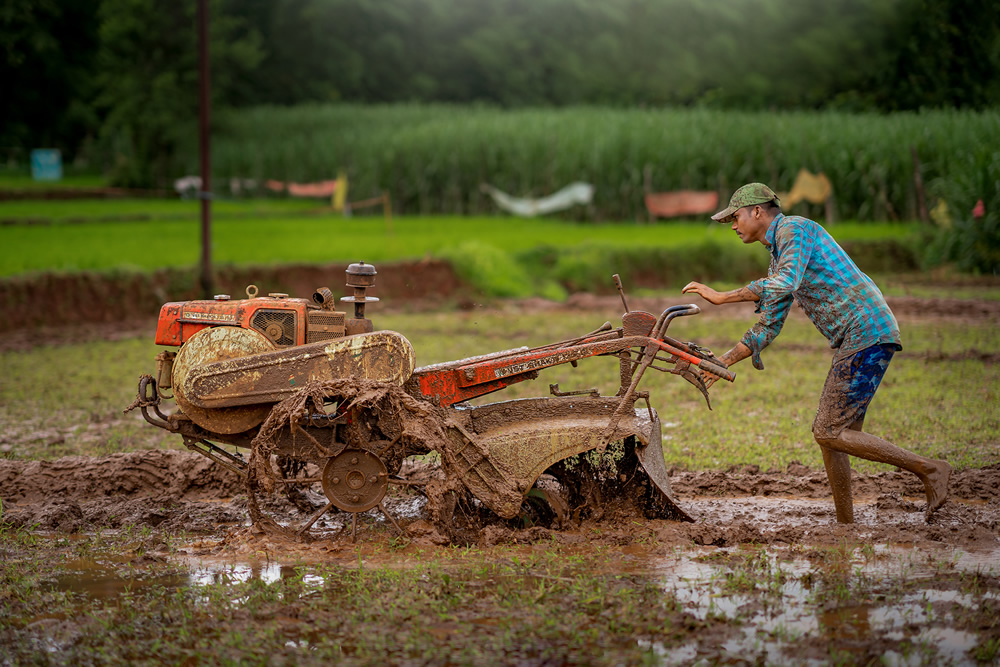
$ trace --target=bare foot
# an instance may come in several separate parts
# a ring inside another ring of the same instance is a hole
[[[926,519],[929,520],[932,514],[946,502],[948,494],[948,489],[952,468],[948,463],[942,460],[932,460],[933,471],[923,479],[926,491],[927,503],[925,514]]]

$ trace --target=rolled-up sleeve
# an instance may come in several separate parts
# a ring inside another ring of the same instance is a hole
[[[778,260],[767,278],[755,281],[747,286],[759,296],[761,302],[775,300],[796,291],[801,283],[815,246],[815,239],[799,225],[789,222],[777,230],[774,238]]]
[[[742,341],[752,352],[752,363],[756,369],[763,370],[760,352],[771,343],[781,330],[794,298],[793,293],[801,284],[805,270],[814,249],[815,241],[802,227],[790,222],[776,231],[774,239],[777,260],[767,278],[751,282],[747,288],[759,297],[755,311],[761,315],[758,322],[746,332]]]
[[[761,299],[757,304],[756,312],[760,314],[759,320],[745,334],[741,342],[751,350],[753,367],[762,371],[764,367],[760,357],[761,351],[770,344],[780,331],[786,319],[793,300],[793,294],[789,293],[782,296],[768,300]]]

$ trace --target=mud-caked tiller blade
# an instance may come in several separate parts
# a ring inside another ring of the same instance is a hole
[[[603,452],[606,441],[603,433],[620,402],[618,397],[573,397],[531,398],[457,409],[468,419],[481,451],[488,453],[478,461],[472,461],[462,480],[472,493],[490,509],[506,519],[517,516],[524,497],[542,473],[560,461],[595,450]],[[652,485],[656,497],[651,505],[657,518],[694,521],[673,496],[661,446],[661,424],[656,412],[647,408],[631,410],[618,420],[611,441],[623,440],[632,435],[636,440],[635,456]]]

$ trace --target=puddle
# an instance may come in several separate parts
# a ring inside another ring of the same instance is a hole
[[[425,512],[424,509],[427,503],[427,498],[423,496],[416,496],[411,498],[398,500],[392,504],[389,510],[397,521],[415,520],[424,516]]]
[[[236,584],[256,580],[269,584],[284,579],[297,579],[308,584],[320,584],[325,580],[321,576],[305,573],[304,569],[300,566],[285,565],[274,562],[254,563],[213,563],[200,565],[189,575],[189,585],[195,586]]]
[[[920,648],[915,663],[913,652],[887,650],[882,662],[899,665],[936,663],[956,665],[977,664],[970,652],[980,643],[976,635],[954,626],[963,624],[956,612],[975,612],[987,601],[1000,601],[999,591],[984,591],[975,595],[958,590],[933,588],[935,574],[951,568],[961,572],[997,575],[1000,551],[984,553],[952,552],[944,555],[913,549],[880,545],[867,559],[859,550],[851,551],[845,585],[867,588],[870,601],[839,607],[826,596],[834,592],[809,576],[822,566],[772,548],[763,554],[738,592],[731,592],[732,582],[740,573],[741,558],[748,558],[748,552],[734,549],[692,551],[660,559],[653,568],[664,590],[674,595],[685,610],[701,621],[719,620],[739,624],[742,632],[720,645],[708,659],[714,662],[762,661],[773,665],[829,664],[830,656],[811,657],[795,651],[798,644],[822,645],[833,640],[861,644],[879,637],[889,644]],[[640,642],[666,664],[693,663],[704,650],[696,641],[668,648],[656,643]],[[904,595],[891,592],[900,580],[925,580],[929,587]],[[719,561],[718,554],[727,552],[735,558],[731,562],[706,562],[705,555]]]
[[[776,529],[786,529],[790,527],[811,526],[830,521],[830,503],[817,500],[786,496],[756,496],[719,498],[702,496],[686,499],[687,504],[701,517],[705,520],[717,525],[726,525],[738,522],[745,522],[760,526],[772,526]],[[859,521],[864,521],[864,503],[856,501],[855,506]]]
[[[676,547],[667,552],[655,543],[616,547],[598,544],[560,544],[557,557],[572,563],[562,576],[573,576],[576,566],[592,573],[650,578],[702,627],[717,629],[714,637],[697,633],[681,645],[636,638],[636,645],[664,664],[755,662],[777,665],[805,665],[869,660],[874,649],[884,664],[975,664],[974,654],[989,633],[977,634],[973,619],[980,608],[1000,608],[1000,594],[994,577],[1000,576],[1000,550],[980,551],[885,544],[810,548],[796,546]],[[384,551],[364,547],[323,554],[321,565],[277,559],[272,552],[248,554],[238,561],[192,555],[219,546],[216,540],[205,538],[188,544],[189,554],[171,557],[170,574],[158,575],[135,569],[127,562],[66,561],[52,581],[54,588],[105,601],[153,590],[190,588],[196,599],[209,593],[200,589],[220,586],[211,595],[227,595],[226,587],[256,580],[268,584],[293,578],[312,590],[324,586],[327,568],[405,569],[433,561],[481,586],[482,564],[504,561],[520,574],[503,574],[512,582],[533,583],[532,555],[551,554],[552,544],[540,543],[429,556],[420,550]],[[989,579],[983,587],[964,584],[970,574]],[[470,621],[485,627],[505,621],[491,616]],[[734,515],[744,510],[731,501]],[[413,499],[413,512],[424,500]]]
[[[57,591],[67,592],[102,601],[111,601],[123,595],[138,595],[155,590],[172,590],[214,585],[232,585],[255,580],[270,584],[283,579],[298,579],[307,584],[320,584],[324,581],[320,575],[310,574],[300,567],[273,562],[219,563],[200,563],[187,571],[165,575],[131,574],[127,563],[109,564],[82,559],[65,563],[52,579],[51,588]]]
[[[187,573],[160,575],[150,575],[136,572],[134,573],[127,562],[109,564],[86,559],[79,559],[65,562],[59,569],[59,573],[53,577],[52,586],[54,590],[77,594],[99,600],[110,600],[125,594],[140,593],[154,588],[175,589],[190,585],[190,577]]]

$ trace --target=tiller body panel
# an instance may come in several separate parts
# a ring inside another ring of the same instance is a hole
[[[175,389],[181,387],[189,402],[203,409],[280,402],[309,382],[349,377],[387,382],[400,386],[413,373],[414,353],[408,340],[396,332],[378,331],[344,338],[336,341],[320,343],[218,361],[192,367],[178,380],[178,365],[175,361]],[[213,330],[228,340],[229,333],[220,329]]]

